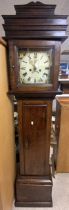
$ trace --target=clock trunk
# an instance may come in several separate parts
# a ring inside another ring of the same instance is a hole
[[[21,101],[21,99],[18,103],[19,117],[19,122],[21,122],[22,122],[21,124],[19,123],[20,137],[20,174],[23,175],[49,175],[50,171],[49,163],[50,137],[50,131],[49,133],[51,122],[51,108],[52,104],[51,101],[43,101],[37,100],[29,101]]]

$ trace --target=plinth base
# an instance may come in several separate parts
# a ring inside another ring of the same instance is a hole
[[[15,190],[16,188],[15,193],[15,205],[19,207],[52,207],[52,180],[50,176],[21,176],[21,175],[16,178]]]

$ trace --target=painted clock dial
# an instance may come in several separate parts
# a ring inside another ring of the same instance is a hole
[[[36,84],[42,83],[46,84],[50,83],[50,74],[52,63],[52,51],[51,49],[47,51],[45,50],[41,50],[37,51],[39,50],[34,51],[34,50],[29,49],[27,50],[19,50],[18,56],[19,64],[19,79],[21,84],[25,83],[28,84],[26,83],[31,84],[33,84],[38,83]]]

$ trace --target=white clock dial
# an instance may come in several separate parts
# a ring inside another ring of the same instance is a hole
[[[51,59],[50,53],[49,51],[45,52],[47,51],[37,51],[29,50],[27,51],[23,51],[22,53],[22,50],[19,54],[19,58],[20,74],[20,83],[27,83],[32,84],[39,83],[37,84],[42,83],[49,83],[50,75]]]

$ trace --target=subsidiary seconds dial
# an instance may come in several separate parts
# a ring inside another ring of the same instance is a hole
[[[33,84],[38,83],[36,84],[42,83],[46,83],[48,84],[50,79],[50,75],[51,59],[50,51],[37,51],[29,50],[27,51],[20,51],[19,54],[19,65],[20,73],[19,71],[20,77],[20,83],[25,83],[23,84],[28,83]]]

